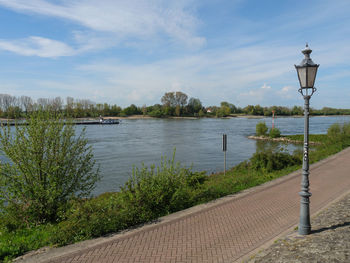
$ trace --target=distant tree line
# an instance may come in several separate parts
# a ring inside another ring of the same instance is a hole
[[[65,100],[60,97],[52,98],[40,98],[35,101],[31,97],[25,96],[18,97],[5,94],[0,94],[0,117],[13,119],[26,117],[28,113],[43,110],[59,113],[67,117],[80,118],[104,116],[119,116],[144,115],[155,117],[169,117],[173,116],[184,117],[223,117],[233,115],[242,114],[260,116],[272,116],[273,113],[278,116],[286,116],[303,115],[303,108],[300,106],[289,107],[279,106],[263,107],[259,105],[249,105],[243,108],[238,107],[231,103],[225,101],[221,102],[220,106],[214,106],[204,107],[199,98],[189,97],[183,92],[178,91],[176,92],[168,92],[163,95],[161,99],[161,104],[157,104],[150,106],[143,105],[141,108],[133,104],[127,107],[123,108],[117,105],[113,105],[105,103],[96,103],[87,99],[75,99],[69,96]],[[350,115],[350,109],[340,109],[325,107],[321,109],[310,109],[310,115]]]
[[[71,97],[67,97],[64,101],[61,97],[51,98],[38,98],[36,101],[27,96],[22,96],[18,97],[5,94],[0,94],[0,117],[7,118],[19,118],[26,117],[28,113],[41,110],[59,113],[65,116],[80,118],[78,117],[96,117],[100,115],[107,116],[118,116],[123,112],[120,106],[115,105],[96,103],[86,99],[75,99]],[[123,109],[128,111],[128,108]]]

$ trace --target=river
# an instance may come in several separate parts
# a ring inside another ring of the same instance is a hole
[[[248,139],[247,136],[254,134],[256,124],[261,121],[265,121],[267,125],[271,127],[271,118],[254,119],[246,118],[236,118],[224,119],[205,118],[201,119],[138,119],[134,120],[128,119],[124,120],[118,125],[92,125],[86,127],[86,135],[93,148],[96,163],[100,165],[102,180],[97,184],[94,195],[109,191],[116,191],[124,184],[131,174],[133,165],[140,167],[143,161],[144,165],[159,164],[162,154],[171,157],[176,147],[176,160],[187,166],[192,166],[194,171],[206,171],[210,173],[214,172],[223,171],[224,156],[222,150],[222,134],[227,133],[227,167],[231,167],[242,161],[249,159],[259,146],[256,141]],[[310,117],[310,133],[317,134],[326,133],[329,126],[334,123],[350,122],[350,116],[335,116],[333,117]],[[275,119],[275,127],[279,128],[282,134],[302,134],[304,127],[304,118],[281,117]],[[82,128],[77,125],[77,132]]]

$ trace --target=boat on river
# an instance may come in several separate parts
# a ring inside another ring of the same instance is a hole
[[[74,124],[79,125],[94,125],[98,124],[102,125],[106,125],[119,124],[120,122],[120,120],[118,119],[106,119],[100,118],[99,121],[84,121],[74,122]]]
[[[121,122],[117,119],[107,119],[100,121],[100,124],[118,124]]]

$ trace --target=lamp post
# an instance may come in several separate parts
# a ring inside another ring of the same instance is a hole
[[[311,97],[316,90],[314,83],[319,65],[314,63],[310,57],[312,50],[308,46],[306,43],[306,48],[301,52],[306,56],[299,65],[295,65],[297,72],[300,85],[300,89],[298,90],[304,98],[304,115],[305,119],[304,122],[304,141],[303,158],[302,175],[301,192],[298,193],[301,197],[300,212],[300,219],[299,224],[298,231],[300,235],[307,235],[311,232],[309,200],[311,194],[309,191],[309,102]]]

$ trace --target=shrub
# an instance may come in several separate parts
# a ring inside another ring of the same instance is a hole
[[[73,197],[83,197],[89,195],[99,177],[98,169],[94,169],[94,161],[91,146],[87,146],[87,141],[84,137],[84,131],[79,136],[75,136],[75,126],[67,124],[60,117],[49,112],[35,112],[27,120],[27,125],[17,125],[13,131],[9,125],[2,126],[0,133],[0,150],[9,158],[10,162],[0,163],[0,211],[9,218],[8,227],[17,227],[21,224],[28,224],[57,221],[57,211]]]
[[[59,223],[55,233],[52,237],[51,242],[63,245],[103,235],[112,232],[116,232],[133,224],[128,216],[128,211],[123,208],[118,193],[106,193],[90,199],[73,201],[69,210],[62,214],[61,222]]]
[[[327,132],[328,139],[330,144],[334,145],[333,146],[337,145],[342,149],[347,147],[350,146],[350,123],[345,123],[342,125],[336,123],[330,126]]]
[[[132,176],[119,193],[107,193],[91,199],[73,201],[69,210],[60,218],[61,222],[58,225],[57,232],[53,236],[52,243],[66,244],[82,240],[99,236],[112,232],[116,232],[125,228],[146,222],[176,211],[187,208],[196,204],[197,199],[195,199],[196,193],[201,190],[202,184],[208,179],[204,172],[193,172],[189,169],[180,166],[180,164],[174,162],[175,152],[173,157],[170,161],[163,157],[160,167],[155,168],[154,165],[149,168],[143,165],[140,169],[134,167]]]
[[[147,221],[180,209],[176,205],[178,198],[184,199],[183,195],[188,194],[183,188],[194,186],[198,182],[205,180],[205,175],[191,172],[191,170],[180,166],[180,164],[174,162],[175,155],[175,151],[172,160],[168,160],[164,156],[159,167],[152,166],[149,168],[143,165],[141,168],[134,168],[132,176],[121,190],[121,195],[126,206],[135,208],[136,216],[142,221]]]
[[[267,127],[265,122],[259,122],[256,126],[256,135],[259,136],[266,136],[267,130],[268,132],[268,127]]]
[[[269,133],[269,137],[273,138],[277,138],[281,136],[281,133],[279,129],[277,128],[272,128],[274,129],[270,129]]]
[[[45,225],[37,226],[29,228],[20,229],[13,231],[7,231],[7,229],[0,229],[0,262],[13,262],[10,260],[17,256],[21,255],[28,251],[35,250],[40,248],[51,244],[50,239],[53,234],[53,230],[55,226],[50,224]]]
[[[328,128],[327,133],[328,137],[331,139],[335,139],[341,135],[341,129],[342,131],[340,124],[336,123],[334,124],[333,124]]]
[[[350,137],[350,122],[348,123],[344,123],[343,126],[343,132],[346,136]]]
[[[288,154],[289,153],[278,152],[274,153],[271,151],[267,151],[269,152],[258,152],[253,155],[250,159],[249,165],[250,163],[251,168],[258,170],[263,170],[269,172],[280,170],[285,168],[289,166],[300,165],[301,163],[301,158],[297,156]]]

